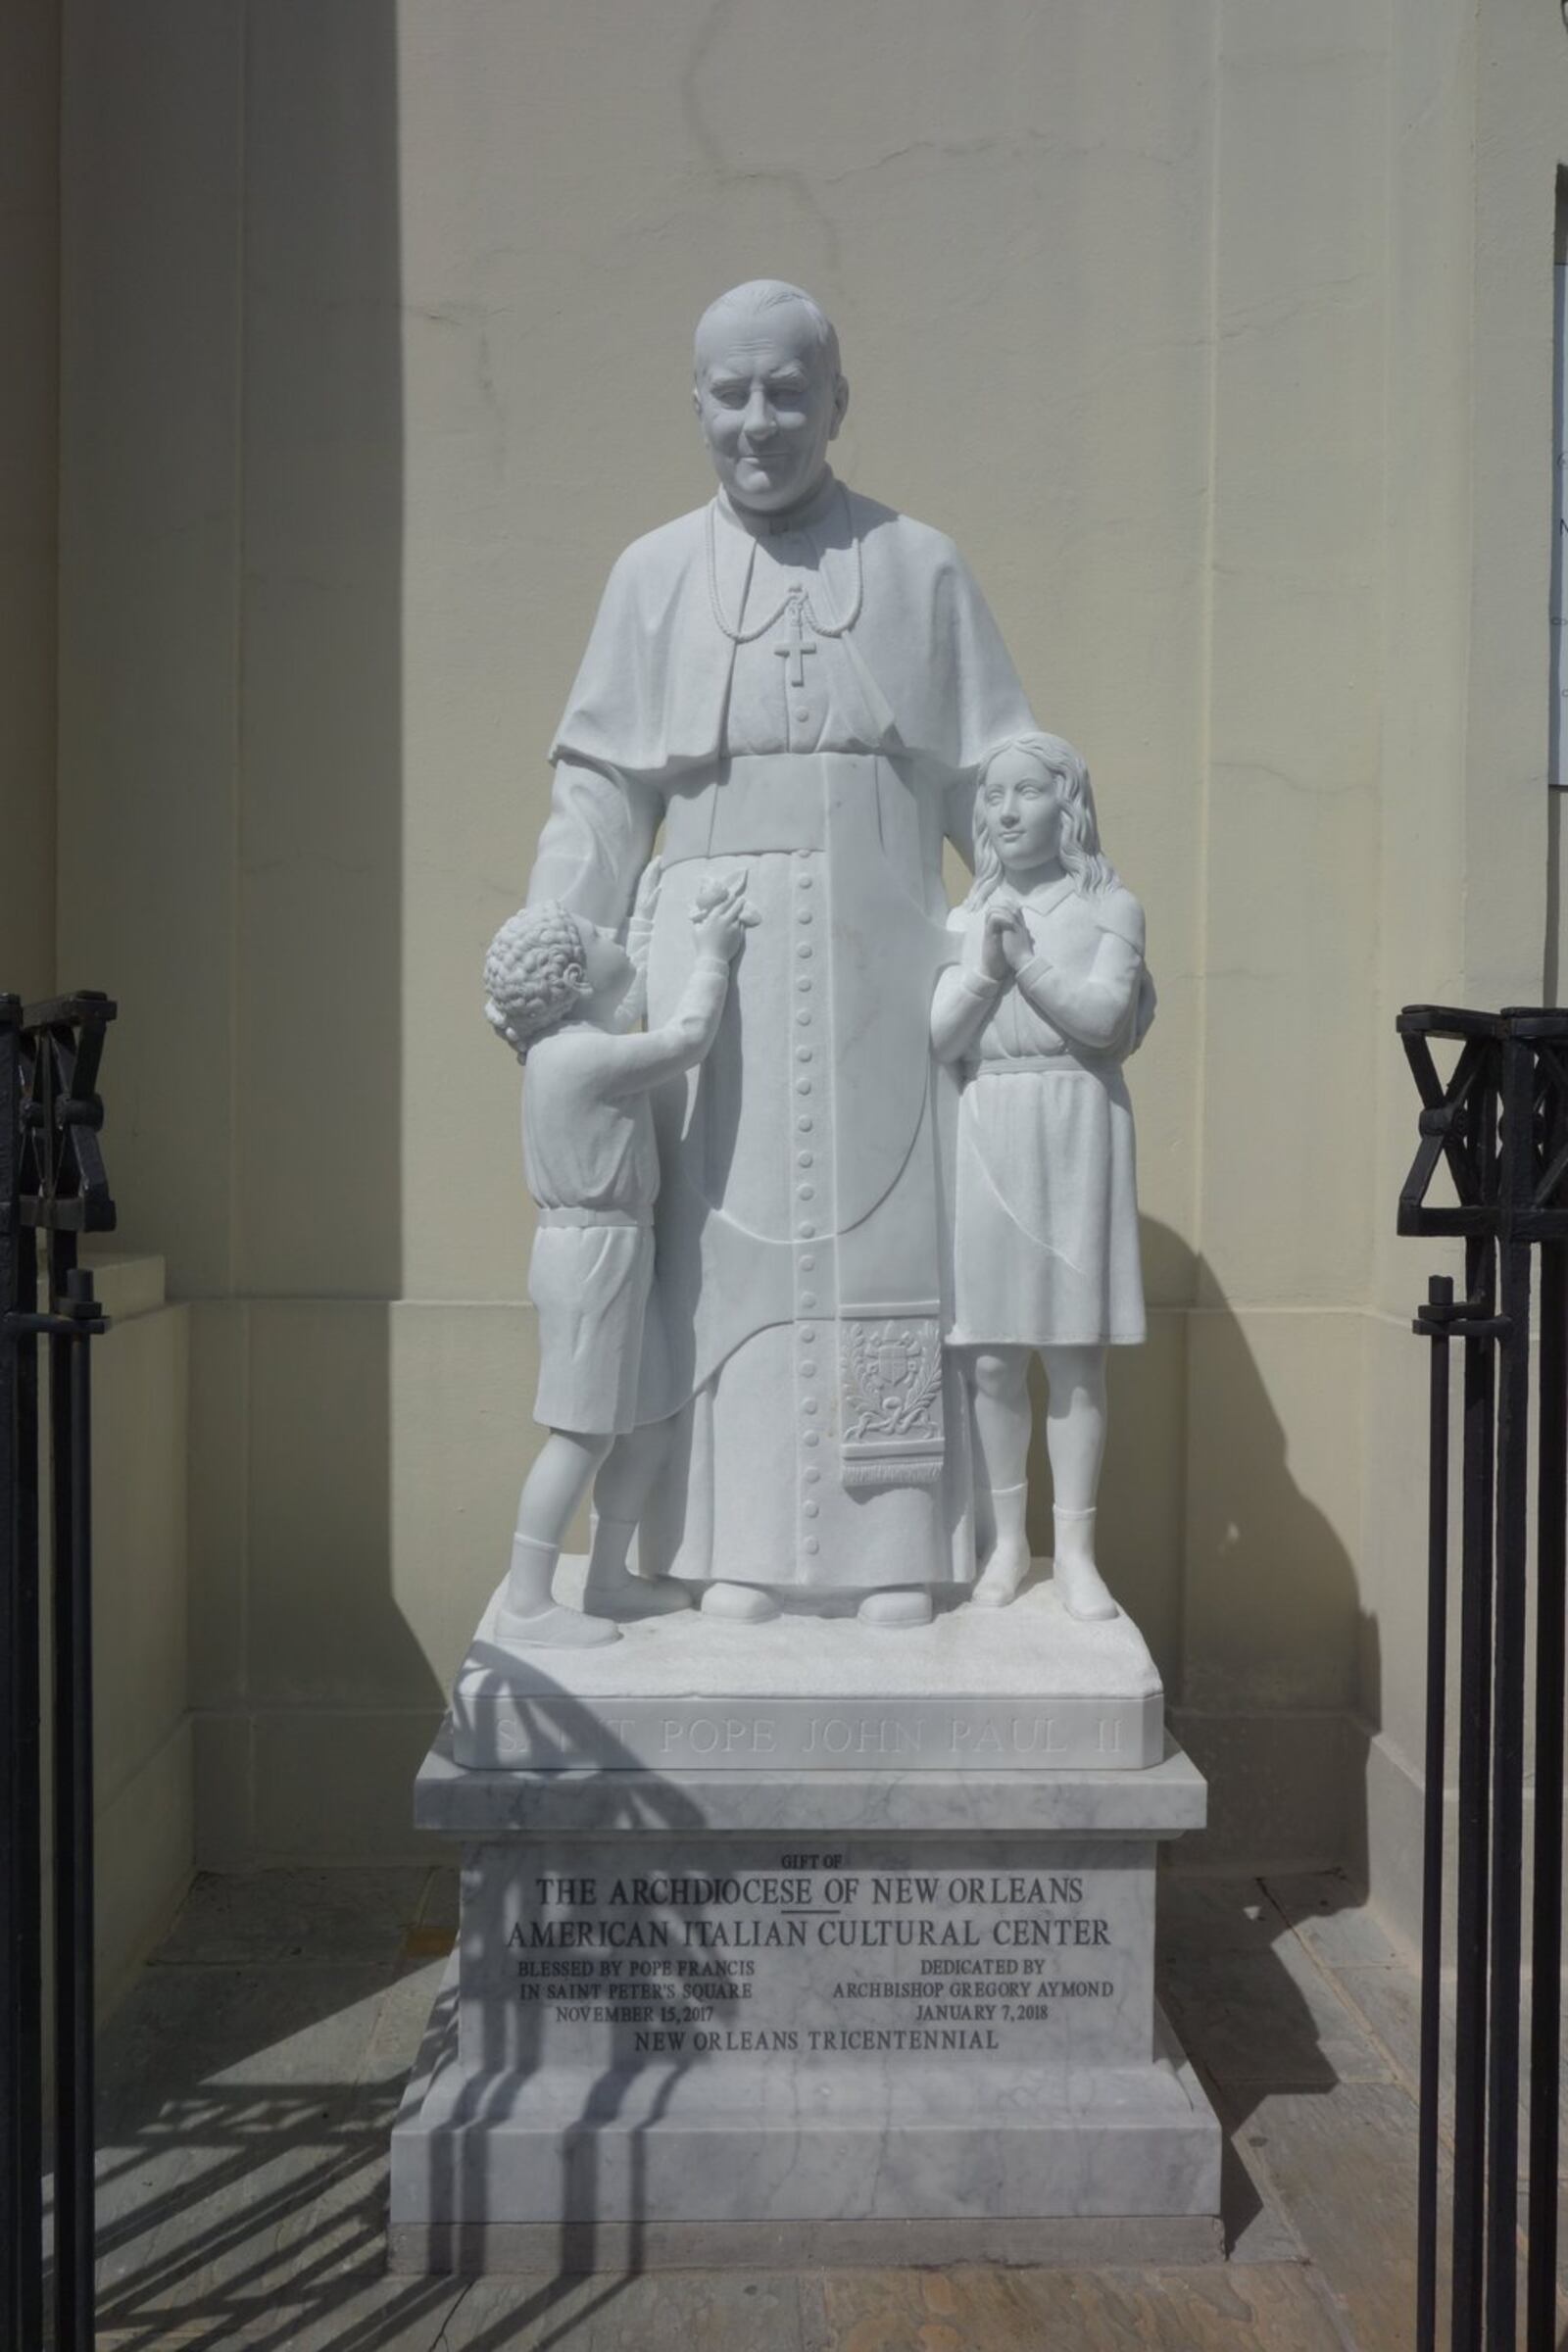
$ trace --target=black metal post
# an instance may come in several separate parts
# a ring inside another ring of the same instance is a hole
[[[16,1486],[18,1537],[14,1568],[17,1715],[13,1727],[16,1779],[16,1939],[18,1966],[19,2046],[15,2133],[20,2239],[19,2345],[41,2343],[43,2303],[42,2233],[42,2100],[43,2094],[40,1611],[38,1367],[36,1339],[25,1323],[36,1316],[38,1265],[34,1232],[24,1227],[18,1260],[16,1332],[12,1343],[17,1384]]]
[[[1502,1040],[1500,1311],[1505,1328],[1499,1340],[1496,1491],[1496,1613],[1494,1648],[1488,2127],[1487,2352],[1516,2352],[1520,2007],[1528,1542],[1530,1339],[1532,1246],[1521,1229],[1531,1199],[1534,1156],[1534,1054],[1528,1041],[1511,1033]]]
[[[1487,1790],[1490,1776],[1494,1368],[1491,1340],[1467,1337],[1464,1348],[1463,1394],[1458,1824],[1456,1870],[1456,1994],[1451,2352],[1481,2352],[1486,2197],[1486,2115],[1488,1938],[1487,1922],[1490,1836]],[[1495,1307],[1494,1243],[1485,1238],[1466,1246],[1467,1303],[1476,1320],[1491,1321]],[[1484,1088],[1483,1117],[1494,1097]],[[1427,2129],[1437,2129],[1435,2105]],[[1427,1807],[1436,1800],[1428,1783]]]
[[[1441,1989],[1443,1924],[1444,1806],[1428,1804],[1424,1825],[1422,2002],[1420,2024],[1421,2101],[1417,2207],[1417,2352],[1436,2352],[1439,2152],[1437,2092],[1441,2046]],[[1450,1337],[1454,1285],[1448,1277],[1430,1278],[1426,1323],[1430,1326],[1427,1703],[1425,1753],[1426,1787],[1442,1788],[1445,1780],[1450,1380]]]
[[[105,997],[84,995],[24,1009],[14,997],[0,996],[0,2352],[39,2352],[44,2340],[42,1863],[38,1339],[48,1337],[53,1620],[55,2209],[54,2340],[58,2352],[90,2352],[94,2341],[93,1887],[89,1338],[107,1327],[76,1256],[80,1234],[112,1230],[116,1218],[96,1139],[103,1111],[95,1090],[105,1032],[117,1009]],[[39,1310],[39,1236],[47,1237],[48,1297]]]
[[[91,1617],[90,1369],[86,1340],[97,1316],[90,1275],[74,1267],[75,1235],[66,1231],[51,1236],[52,1298],[67,1325],[50,1336],[53,1444],[54,1633],[55,2005],[56,2010],[55,2283],[56,2343],[60,2352],[92,2352],[94,2329],[94,2095],[93,1779]]]
[[[1565,1540],[1568,1536],[1568,1243],[1551,1239],[1541,1251],[1534,1828],[1526,2342],[1528,2352],[1553,2352],[1557,2341],[1556,2285],[1560,2012],[1563,1912],[1561,1867],[1563,1823]],[[1568,1142],[1566,1114],[1546,1146],[1554,1153]]]
[[[11,2340],[22,2343],[23,2292],[22,2154],[17,2135],[22,2107],[22,1987],[24,1980],[21,1939],[20,1735],[24,1696],[18,1564],[20,1551],[19,1410],[16,1351],[5,1331],[6,1317],[16,1304],[22,1244],[20,1190],[20,1000],[0,995],[0,1705],[5,1709],[0,1728],[0,1897],[5,1909],[0,1924],[0,2322]]]

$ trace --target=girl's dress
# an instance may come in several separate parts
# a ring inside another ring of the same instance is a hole
[[[1117,884],[1101,898],[1083,897],[1066,877],[1034,900],[1015,901],[1058,992],[1097,980],[1089,1028],[1107,1042],[1092,1048],[1067,1037],[1030,999],[1031,965],[1003,990],[985,1024],[962,1057],[956,1170],[955,1319],[951,1344],[1040,1347],[1138,1343],[1145,1338],[1132,1111],[1120,1064],[1146,1028],[1152,998],[1142,963],[1144,924],[1138,902]],[[967,968],[976,969],[983,909],[956,910],[951,927],[965,934]],[[961,985],[952,969],[938,986]],[[1125,1014],[1116,1018],[1117,996],[1125,994]]]

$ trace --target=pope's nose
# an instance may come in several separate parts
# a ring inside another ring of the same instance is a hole
[[[755,443],[770,441],[774,436],[776,429],[776,417],[759,390],[748,403],[744,416],[743,428],[747,439]]]

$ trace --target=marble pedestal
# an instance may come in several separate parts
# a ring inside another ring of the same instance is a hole
[[[1157,1678],[1131,1624],[1072,1629],[1045,1591],[1012,1610],[896,1636],[810,1621],[821,1690],[799,1688],[800,1628],[782,1628],[773,1655],[752,1628],[729,1690],[692,1639],[731,1631],[677,1617],[600,1651],[521,1662],[480,1635],[459,1680],[454,1715],[418,1776],[416,1820],[465,1840],[461,1939],[392,2139],[391,2257],[405,2271],[960,2260],[1200,2260],[1218,2256],[1219,2126],[1153,2001],[1156,1849],[1205,1817],[1205,1783],[1161,1730]],[[504,1765],[514,1741],[555,1767]]]

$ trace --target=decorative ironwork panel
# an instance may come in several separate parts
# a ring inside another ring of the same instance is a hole
[[[1421,1005],[1405,1009],[1397,1023],[1421,1102],[1418,1149],[1398,1200],[1400,1233],[1464,1239],[1463,1295],[1449,1276],[1434,1277],[1414,1327],[1431,1345],[1426,1776],[1416,2347],[1435,2352],[1439,2339],[1441,1992],[1445,1945],[1451,1350],[1462,1352],[1453,2138],[1449,2332],[1450,2352],[1555,2352],[1566,1585],[1568,1568],[1568,1012],[1517,1007],[1494,1014]],[[1520,2084],[1529,2094],[1524,2334],[1519,2334]],[[1530,1872],[1532,1990],[1528,2054],[1522,2049],[1525,1871]],[[1532,1606],[1537,1621],[1532,1749],[1529,1739],[1527,1627]],[[1433,1205],[1428,1196],[1441,1168],[1452,1183],[1454,1205]],[[1433,1041],[1458,1045],[1448,1080],[1437,1072]],[[1524,1805],[1527,1761],[1534,1778],[1535,1817],[1527,1851]],[[1532,1317],[1539,1313],[1539,1353],[1532,1359]]]
[[[97,1087],[105,1037],[117,1007],[103,995],[83,994],[25,1008],[15,996],[0,996],[0,2338],[21,2350],[44,2343],[44,2017],[53,2024],[53,2340],[58,2352],[91,2352],[94,2336],[93,1897],[90,1338],[106,1329],[89,1273],[75,1262],[80,1234],[113,1230],[117,1218],[98,1140],[104,1113]],[[40,1403],[48,1417],[51,1685],[46,1702],[41,1674]],[[47,1721],[52,1770],[52,2002],[43,1999],[43,1740]],[[40,1256],[47,1289],[39,1305]],[[48,1377],[40,1383],[40,1342]]]

